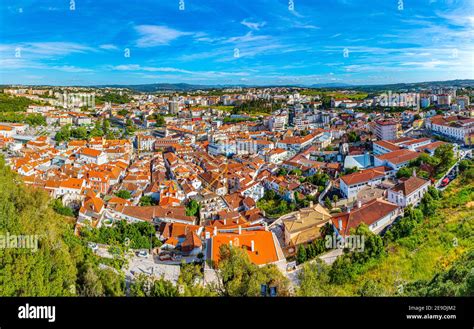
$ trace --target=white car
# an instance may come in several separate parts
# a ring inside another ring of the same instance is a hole
[[[99,249],[97,243],[89,242],[88,245],[89,248],[93,250],[92,251],[96,252]]]
[[[148,251],[144,250],[140,250],[137,254],[137,256],[143,258],[147,258],[149,255]]]

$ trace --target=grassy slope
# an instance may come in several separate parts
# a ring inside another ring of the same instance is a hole
[[[465,252],[474,249],[474,225],[472,221],[474,217],[474,183],[461,184],[457,179],[444,193],[436,214],[425,219],[424,223],[416,229],[412,235],[392,243],[388,247],[388,255],[378,262],[374,262],[364,274],[358,276],[357,281],[340,286],[331,285],[331,289],[334,295],[358,295],[357,291],[361,288],[366,281],[373,281],[384,291],[383,295],[396,295],[400,284],[420,280],[429,280],[437,273],[448,268]]]

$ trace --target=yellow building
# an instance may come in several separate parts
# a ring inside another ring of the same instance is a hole
[[[320,237],[321,235],[321,228],[330,221],[331,216],[325,208],[318,204],[316,206],[310,205],[310,207],[302,209],[298,211],[281,217],[284,227],[285,245],[288,247],[295,247],[301,244],[308,243]]]

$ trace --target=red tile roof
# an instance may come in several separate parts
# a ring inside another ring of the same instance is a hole
[[[347,175],[341,177],[341,179],[348,186],[361,183],[370,181],[375,179],[384,177],[387,173],[393,169],[383,166],[371,168],[363,170],[358,172]]]
[[[386,201],[378,199],[374,199],[364,204],[359,208],[355,208],[348,212],[335,215],[332,218],[332,222],[341,235],[345,236],[350,235],[350,230],[354,228],[354,229],[362,223],[366,223],[367,227],[385,217],[398,208],[398,206]],[[339,226],[339,220],[342,220],[342,231]]]

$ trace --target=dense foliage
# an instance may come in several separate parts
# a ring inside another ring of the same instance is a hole
[[[398,178],[404,177],[408,177],[412,175],[414,169],[419,177],[427,179],[430,178],[435,178],[439,179],[444,175],[451,166],[453,166],[456,160],[454,155],[453,144],[443,144],[436,149],[433,157],[426,153],[421,153],[417,159],[410,161],[408,167],[402,168],[400,170],[397,174]],[[433,169],[431,173],[424,171],[419,167],[422,165],[426,165]]]
[[[73,217],[75,216],[73,209],[69,207],[63,205],[62,201],[59,199],[53,199],[51,203],[52,209],[57,213],[64,216]]]
[[[215,288],[220,296],[243,296],[248,297],[255,296],[260,296],[261,285],[264,284],[272,287],[276,287],[278,296],[284,296],[289,295],[289,281],[275,265],[268,265],[260,267],[252,263],[245,251],[239,248],[234,248],[227,245],[222,245],[220,252],[220,260],[218,266],[219,271],[218,275],[221,280],[222,284]]]
[[[474,251],[471,250],[453,264],[449,269],[437,274],[430,280],[420,280],[407,284],[403,291],[403,294],[409,296],[419,296],[423,297],[428,296],[433,296],[437,297],[442,296],[474,296]]]
[[[80,239],[73,235],[73,229],[71,221],[55,212],[52,208],[50,200],[47,194],[41,190],[27,187],[22,184],[19,179],[5,164],[4,160],[0,157],[0,225],[0,232],[2,236],[10,235],[38,236],[37,250],[25,248],[0,248],[0,296],[64,296],[87,295],[123,295],[122,285],[124,281],[122,276],[109,269],[99,268],[99,260],[84,244]]]
[[[420,296],[473,296],[472,266],[474,246],[474,225],[472,221],[472,209],[474,205],[474,191],[473,180],[465,177],[469,175],[470,161],[466,160],[460,168],[461,175],[442,192],[431,187],[418,208],[405,208],[405,215],[389,229],[383,237],[368,234],[365,240],[365,249],[362,253],[356,252],[347,252],[330,266],[320,262],[305,264],[299,278],[301,283],[297,294],[304,296],[387,296],[399,295]]]
[[[55,139],[58,143],[63,141],[68,142],[72,138],[80,140],[87,140],[94,137],[105,137],[108,139],[113,139],[118,138],[111,129],[110,131],[110,124],[109,120],[105,119],[101,121],[99,119],[95,124],[92,129],[88,129],[82,126],[73,128],[70,124],[64,126],[55,134]]]
[[[293,211],[297,209],[296,203],[285,200],[272,190],[268,190],[264,192],[264,197],[257,201],[257,206],[264,211],[267,216],[272,217],[279,217]]]
[[[0,112],[21,112],[26,111],[29,105],[40,104],[40,103],[29,99],[25,97],[18,96],[12,96],[2,93],[0,93]]]
[[[114,194],[118,197],[127,200],[131,198],[131,194],[130,191],[126,190],[121,190]]]
[[[189,216],[196,216],[196,218],[199,214],[200,208],[200,206],[195,200],[191,200],[187,203],[186,208],[186,215]]]
[[[81,236],[87,241],[88,241],[110,245],[118,245],[135,249],[148,249],[160,246],[161,244],[159,240],[156,236],[156,231],[154,226],[150,223],[146,222],[132,223],[128,223],[125,221],[118,221],[113,227],[107,227],[103,226],[98,229],[90,228],[81,230]]]
[[[16,112],[0,112],[0,122],[21,123],[25,123],[30,125],[31,126],[45,126],[46,124],[46,120],[44,116],[40,114],[31,114]]]
[[[95,102],[100,105],[104,103],[105,102],[109,102],[113,104],[125,104],[130,102],[131,100],[130,96],[126,93],[121,93],[123,94],[111,92],[107,92],[102,95],[98,96],[95,97]]]

